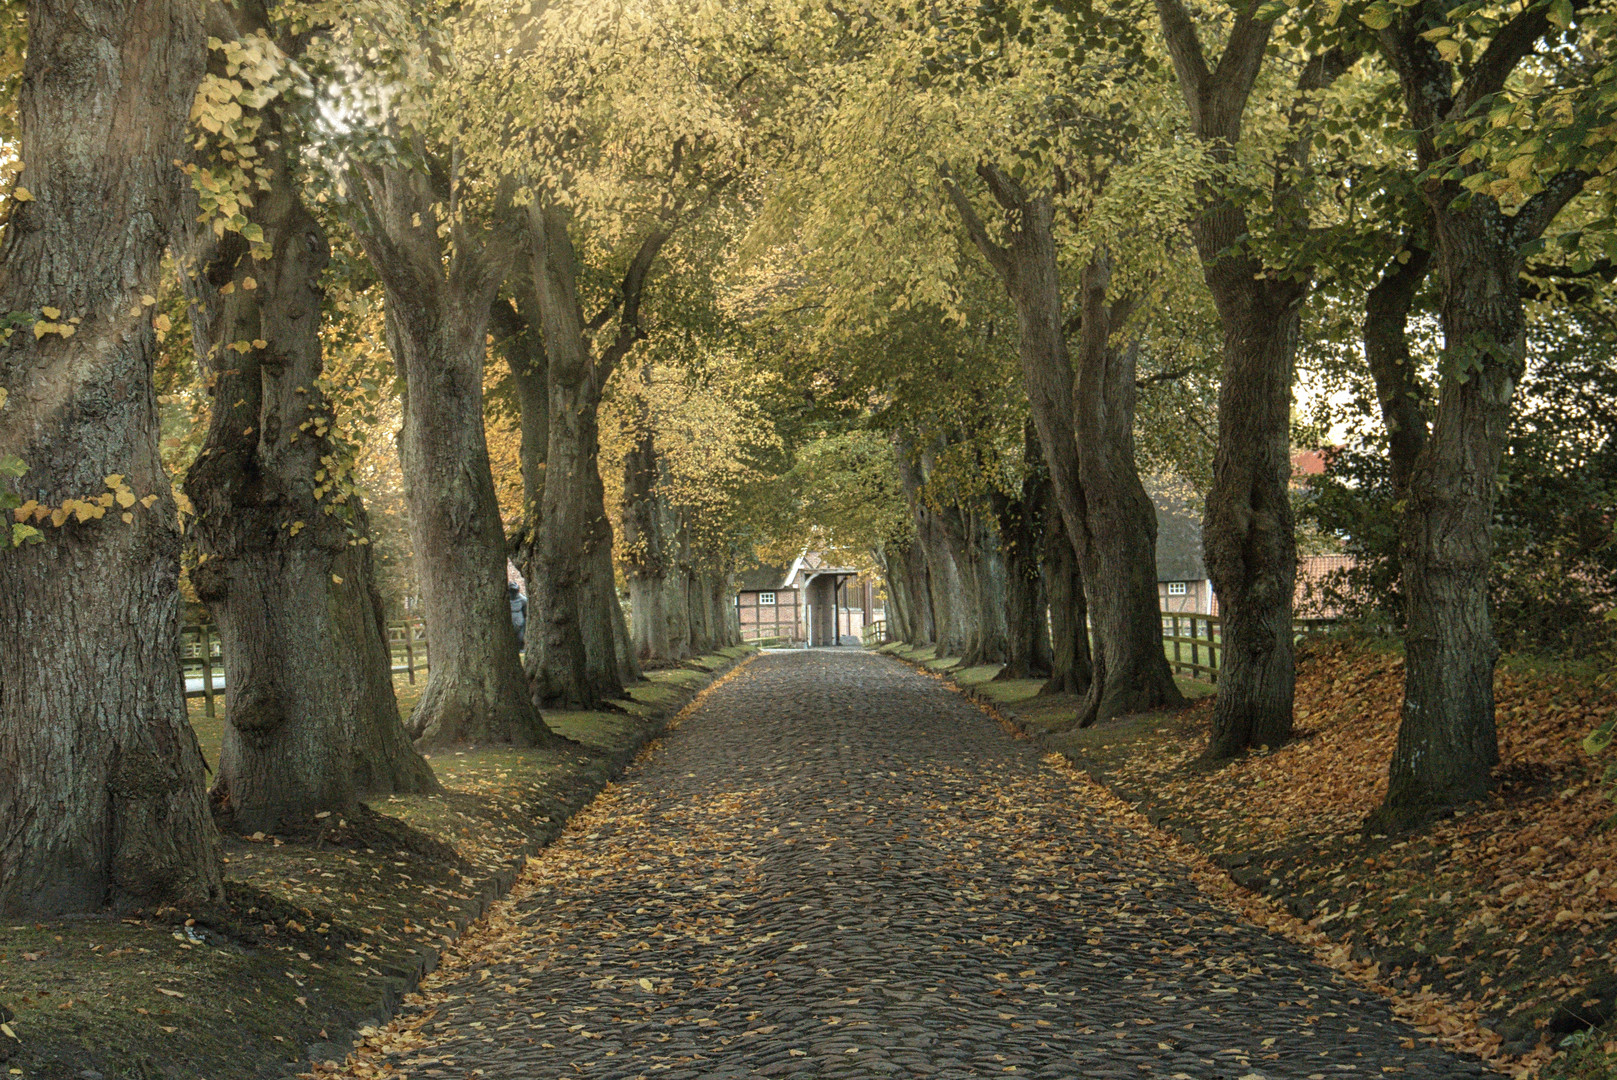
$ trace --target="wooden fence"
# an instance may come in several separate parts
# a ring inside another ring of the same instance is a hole
[[[1173,672],[1216,683],[1223,650],[1223,632],[1222,617],[1213,615],[1162,612],[1164,648]],[[1327,631],[1335,627],[1340,620],[1329,618],[1293,618],[1294,639]]]
[[[1164,648],[1172,670],[1176,673],[1216,683],[1223,649],[1222,618],[1214,615],[1162,612],[1162,624]],[[1336,626],[1339,620],[1328,618],[1297,618],[1292,621],[1296,638],[1326,631]],[[886,620],[877,620],[865,626],[862,636],[863,644],[868,647],[889,642]]]
[[[204,698],[205,715],[216,716],[216,697],[229,692],[224,681],[221,647],[216,628],[211,624],[186,624],[181,630],[181,657],[187,698]],[[425,672],[429,665],[429,646],[424,624],[419,618],[388,622],[387,632],[392,671],[395,675],[404,674],[412,685],[416,682],[416,672]]]

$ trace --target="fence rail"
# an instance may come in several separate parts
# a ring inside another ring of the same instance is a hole
[[[865,647],[889,643],[886,619],[873,621],[863,626],[861,633],[862,643]]]
[[[183,625],[181,632],[181,656],[186,698],[203,698],[205,715],[216,716],[216,698],[227,692],[224,676],[221,644],[215,625],[207,623]],[[430,649],[424,624],[419,618],[387,622],[387,637],[392,673],[405,675],[411,684],[415,684],[417,672],[425,672],[429,667]]]

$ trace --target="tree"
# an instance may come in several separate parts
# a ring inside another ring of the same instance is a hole
[[[23,172],[12,192],[0,261],[0,309],[12,314],[0,366],[7,416],[0,428],[0,462],[26,463],[28,500],[16,508],[7,539],[25,542],[0,558],[0,913],[32,916],[215,901],[223,892],[218,847],[203,788],[203,760],[186,720],[177,651],[179,536],[170,488],[159,459],[152,373],[156,342],[151,304],[183,181],[171,163],[184,153],[185,123],[205,57],[196,9],[164,0],[67,4],[38,0],[28,6],[29,42],[19,101]]]
[[[1171,156],[1171,141],[1136,135],[1141,103],[1163,100],[1141,73],[1138,28],[1111,10],[1068,16],[1046,6],[1016,4],[917,21],[890,11],[866,64],[829,76],[835,109],[825,111],[810,196],[786,196],[807,205],[804,246],[826,256],[828,285],[851,305],[879,279],[908,306],[934,305],[956,316],[968,280],[957,236],[963,231],[1014,307],[1021,375],[1064,524],[1083,572],[1100,676],[1081,714],[1085,720],[1180,702],[1161,647],[1154,564],[1154,516],[1135,467],[1134,424],[1138,351],[1128,343],[1143,328],[1128,325],[1144,276],[1111,272],[1122,251],[1160,262],[1163,240],[1177,229],[1174,183],[1110,185],[1113,172],[1142,172],[1143,160]],[[1114,295],[1081,312],[1066,301],[1086,271],[1116,287]],[[848,318],[841,302],[828,307],[827,318]],[[847,213],[849,202],[872,209],[862,216]],[[955,562],[969,549],[957,538]],[[894,316],[874,314],[878,329]]]
[[[423,14],[385,9],[375,21],[356,18],[336,35],[334,68],[349,69],[378,41],[390,57],[404,47],[403,72],[372,71],[352,90],[355,110],[368,123],[339,148],[352,172],[345,189],[357,208],[356,229],[386,292],[388,342],[403,387],[404,415],[399,444],[417,571],[433,653],[428,684],[410,720],[410,728],[427,746],[475,740],[526,746],[558,743],[529,698],[506,599],[506,542],[491,474],[483,422],[483,372],[492,303],[520,250],[509,179],[465,166],[445,78],[414,81],[412,42],[434,64],[445,56],[440,28]]]
[[[1401,528],[1401,561],[1407,613],[1405,699],[1386,801],[1369,822],[1371,829],[1394,830],[1418,823],[1437,810],[1478,797],[1490,787],[1499,752],[1494,721],[1493,672],[1498,653],[1488,601],[1496,472],[1505,446],[1513,396],[1525,367],[1526,327],[1519,283],[1526,256],[1587,181],[1585,138],[1531,147],[1523,158],[1537,174],[1529,185],[1489,182],[1485,154],[1466,150],[1475,115],[1504,91],[1511,76],[1547,49],[1546,35],[1572,26],[1573,4],[1535,4],[1500,17],[1436,0],[1401,9],[1374,2],[1360,16],[1400,83],[1407,124],[1413,129],[1433,267],[1437,271],[1444,352],[1431,424],[1409,410],[1388,419],[1399,424],[1398,474],[1407,474],[1407,509]],[[1565,103],[1581,125],[1592,119],[1576,99]],[[1507,117],[1514,104],[1508,98],[1500,104]]]
[[[599,469],[598,413],[610,376],[650,331],[643,310],[649,285],[669,238],[713,207],[741,166],[748,112],[758,105],[729,36],[743,16],[667,3],[645,9],[564,4],[509,9],[457,28],[457,53],[470,107],[459,129],[472,156],[521,180],[530,270],[527,280],[546,358],[548,404],[547,457],[530,586],[537,611],[529,664],[536,702],[555,707],[594,708],[622,695],[624,679],[637,673],[612,578],[613,530]]]
[[[219,626],[228,688],[225,733],[213,795],[215,807],[238,831],[273,831],[310,823],[317,812],[350,809],[361,793],[437,790],[431,767],[413,751],[399,722],[384,615],[373,579],[366,514],[357,492],[339,480],[343,465],[331,431],[333,414],[322,387],[323,276],[329,255],[324,228],[300,198],[295,121],[279,88],[295,38],[273,39],[267,9],[251,2],[234,10],[239,36],[219,44],[193,113],[215,137],[195,175],[202,193],[251,191],[239,229],[210,211],[189,224],[183,280],[191,297],[191,323],[213,405],[205,443],[186,476],[200,560],[190,579]],[[232,166],[251,161],[251,178]]]
[[[1218,412],[1218,445],[1204,528],[1205,557],[1223,617],[1224,644],[1209,756],[1228,757],[1254,747],[1284,743],[1291,737],[1294,682],[1292,607],[1296,562],[1294,526],[1289,494],[1292,385],[1301,311],[1313,273],[1306,264],[1267,265],[1253,244],[1252,190],[1238,198],[1231,176],[1204,180],[1190,229],[1224,330],[1225,344]],[[1233,167],[1243,143],[1243,128],[1274,29],[1274,12],[1258,0],[1237,5],[1217,64],[1209,66],[1195,22],[1180,0],[1155,0],[1163,34],[1188,110],[1190,126],[1216,170]],[[1283,110],[1293,142],[1273,159],[1272,230],[1302,247],[1309,224],[1297,178],[1309,144],[1302,104]],[[1356,59],[1350,51],[1331,49],[1304,58],[1295,91],[1299,100],[1332,84]]]

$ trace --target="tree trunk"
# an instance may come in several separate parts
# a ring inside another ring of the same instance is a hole
[[[186,718],[178,652],[179,533],[168,481],[158,455],[159,422],[152,379],[156,345],[145,294],[158,292],[159,263],[175,220],[183,178],[170,163],[185,154],[185,122],[205,56],[196,9],[164,0],[31,1],[27,9],[28,46],[19,96],[21,182],[35,197],[10,203],[0,274],[0,311],[38,313],[45,324],[77,328],[71,337],[16,330],[0,358],[0,382],[10,393],[0,425],[0,458],[20,457],[30,470],[17,486],[25,498],[58,509],[68,500],[108,500],[42,523],[43,541],[0,553],[0,910],[7,917],[43,917],[101,909],[206,904],[223,894],[218,842],[205,797],[202,757]]]
[[[932,603],[930,580],[925,551],[917,537],[905,546],[902,572],[908,582],[910,594],[913,598],[913,612],[910,629],[913,636],[907,639],[914,645],[923,646],[932,643],[936,637],[936,621]]]
[[[517,396],[519,429],[519,465],[523,487],[522,519],[517,536],[507,539],[507,548],[527,587],[532,613],[542,523],[542,504],[545,482],[549,421],[548,363],[541,339],[536,315],[531,311],[531,287],[519,281],[517,305],[499,298],[491,306],[491,325],[505,359]],[[530,633],[525,642],[522,654],[525,677],[532,681],[537,671],[539,652]]]
[[[597,415],[603,389],[615,366],[640,338],[638,306],[650,268],[669,233],[656,230],[642,242],[620,287],[619,329],[609,345],[594,347],[595,326],[587,327],[580,306],[578,284],[580,268],[564,210],[534,205],[529,212],[529,234],[533,252],[533,280],[549,364],[550,417],[548,463],[543,508],[544,524],[536,567],[541,632],[534,684],[535,701],[543,707],[593,709],[624,693],[613,626],[622,618],[606,606],[608,596],[616,603],[611,571],[612,526],[605,513],[598,463]]]
[[[1395,478],[1408,463],[1400,552],[1407,611],[1405,698],[1386,800],[1366,826],[1387,832],[1419,823],[1438,810],[1477,798],[1491,788],[1498,755],[1493,678],[1498,653],[1488,600],[1496,477],[1511,416],[1511,398],[1525,367],[1525,322],[1519,284],[1524,250],[1539,238],[1590,177],[1572,168],[1540,179],[1540,188],[1508,216],[1491,193],[1466,190],[1465,179],[1483,165],[1470,162],[1422,186],[1439,280],[1445,345],[1435,417],[1427,434],[1422,411],[1405,407],[1394,435]],[[1439,169],[1453,151],[1453,124],[1465,121],[1533,55],[1550,26],[1546,8],[1530,7],[1513,15],[1489,47],[1488,60],[1458,71],[1422,33],[1429,14],[1419,8],[1380,31],[1381,47],[1399,78],[1421,168]],[[1423,252],[1415,247],[1408,270],[1384,279],[1386,313],[1367,305],[1367,347],[1372,315],[1385,314],[1388,347],[1377,361],[1378,396],[1384,381],[1394,386],[1402,327],[1395,312],[1419,283]]]
[[[1442,319],[1447,349],[1435,423],[1414,457],[1408,480],[1400,549],[1407,612],[1405,690],[1402,717],[1385,803],[1370,821],[1370,827],[1391,831],[1419,823],[1437,810],[1483,796],[1493,785],[1492,770],[1499,762],[1492,677],[1499,650],[1493,634],[1488,598],[1495,482],[1510,419],[1511,397],[1525,367],[1525,326],[1518,286],[1520,263],[1518,231],[1491,198],[1467,196],[1467,210],[1438,199],[1434,205],[1435,239],[1442,291]]]
[[[890,542],[879,544],[873,554],[886,587],[887,599],[885,611],[886,635],[890,641],[911,642],[914,636],[912,625],[913,599],[904,569],[907,558],[907,545]]]
[[[997,679],[1016,679],[1051,676],[1050,647],[1040,563],[1047,521],[1050,514],[1050,484],[1035,426],[1030,422],[1024,428],[1023,475],[1019,496],[1014,499],[998,492],[991,497],[1005,564],[1007,586],[1005,612],[1007,644],[1005,665],[997,675]]]
[[[1093,679],[1087,610],[1082,577],[1072,543],[1066,534],[1062,515],[1050,514],[1043,551],[1045,588],[1048,603],[1052,657],[1052,675],[1041,690],[1042,695],[1063,693],[1085,695],[1089,692]]]
[[[993,240],[959,189],[951,187],[956,207],[974,241],[1002,279],[1017,311],[1020,360],[1032,418],[1045,453],[1052,489],[1080,565],[1097,646],[1089,696],[1079,712],[1083,726],[1121,714],[1184,704],[1165,661],[1155,572],[1155,513],[1137,473],[1133,432],[1135,352],[1112,344],[1115,329],[1126,321],[1129,302],[1106,303],[1110,261],[1102,250],[1085,266],[1080,328],[1082,345],[1076,377],[1068,349],[1062,312],[1060,271],[1054,231],[1054,204],[1050,194],[1033,195],[995,169],[978,170],[997,200],[1013,217],[1003,246]]]
[[[530,746],[563,742],[545,727],[528,694],[508,605],[505,538],[490,468],[483,419],[483,373],[492,304],[509,260],[503,237],[474,235],[462,224],[452,229],[453,253],[446,259],[434,227],[436,199],[423,176],[390,166],[366,171],[365,223],[360,236],[385,288],[390,349],[405,389],[403,425],[398,439],[411,535],[432,654],[427,685],[409,723],[424,746],[472,742]]]
[[[355,544],[339,555],[332,568],[338,578],[362,584],[362,591],[345,596],[334,616],[334,636],[353,652],[356,661],[343,668],[349,684],[348,694],[361,720],[353,732],[352,768],[356,789],[365,794],[418,793],[440,790],[430,766],[411,745],[400,720],[395,692],[384,602],[375,582],[374,563],[369,545]],[[361,536],[370,536],[368,517],[357,504],[355,527]]]
[[[312,823],[314,813],[349,809],[361,793],[437,790],[431,767],[411,748],[399,719],[385,634],[368,556],[367,518],[357,492],[345,492],[336,480],[341,452],[327,435],[333,414],[318,385],[323,372],[321,275],[329,257],[324,231],[299,200],[288,147],[275,112],[266,112],[258,160],[271,173],[249,214],[271,252],[254,260],[238,233],[216,242],[206,221],[188,230],[198,272],[186,275],[197,349],[210,389],[212,409],[206,440],[184,482],[197,516],[193,529],[201,560],[191,580],[219,626],[227,689],[223,744],[212,796],[216,812],[233,830],[271,832]],[[268,25],[262,18],[242,27],[246,34]]]
[[[668,559],[662,530],[663,510],[658,490],[660,471],[648,404],[642,395],[637,404],[637,435],[624,460],[621,558],[629,585],[632,611],[634,652],[643,660],[666,661],[670,659],[668,617],[663,601]],[[643,382],[649,378],[649,372],[643,372]]]
[[[1078,547],[1096,645],[1092,688],[1079,717],[1081,727],[1127,714],[1185,705],[1165,658],[1156,568],[1157,513],[1137,473],[1134,436],[1137,343],[1114,344],[1116,331],[1128,318],[1129,301],[1107,302],[1111,260],[1103,249],[1092,256],[1083,273],[1081,343],[1076,381],[1074,434],[1079,451],[1078,471],[1084,512],[1072,515],[1088,532]]]
[[[688,584],[690,573],[690,563],[688,535],[682,513],[676,510],[670,513],[671,536],[670,559],[664,582],[663,606],[668,620],[669,661],[682,661],[692,657],[692,617]]]
[[[1293,517],[1289,493],[1292,366],[1305,285],[1263,277],[1255,260],[1231,256],[1213,261],[1217,241],[1201,244],[1207,275],[1225,327],[1225,360],[1218,407],[1219,438],[1204,524],[1205,559],[1219,604],[1223,637],[1209,757],[1235,757],[1250,747],[1279,746],[1291,737],[1295,678],[1292,615],[1296,560]],[[1201,233],[1222,236],[1226,229],[1202,229]]]

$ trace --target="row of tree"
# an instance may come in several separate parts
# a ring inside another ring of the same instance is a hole
[[[1291,737],[1294,669],[1292,616],[1297,544],[1290,482],[1296,366],[1331,355],[1364,368],[1378,408],[1398,539],[1396,557],[1407,659],[1404,712],[1386,802],[1369,827],[1398,829],[1487,791],[1498,756],[1492,695],[1496,645],[1489,599],[1498,472],[1528,359],[1529,321],[1561,326],[1575,307],[1593,324],[1608,303],[1611,23],[1606,9],[1567,2],[1485,5],[1440,2],[1196,5],[1160,0],[1153,4],[988,4],[968,9],[865,8],[851,31],[865,47],[829,76],[810,169],[794,172],[795,240],[823,271],[818,281],[829,316],[885,334],[916,310],[973,327],[971,251],[1002,285],[1014,314],[1023,390],[1053,499],[1076,559],[1094,639],[1084,721],[1177,701],[1163,664],[1151,546],[1154,522],[1136,470],[1136,393],[1156,377],[1173,378],[1186,256],[1198,264],[1218,335],[1216,439],[1202,535],[1225,630],[1211,754],[1221,758]],[[934,495],[910,529],[933,581],[961,575],[954,602],[980,588],[981,522],[959,521],[955,500]],[[957,642],[933,590],[929,631],[917,562],[901,548],[889,552],[888,575],[904,633],[941,639],[976,659],[999,632]],[[900,435],[901,470],[913,499],[939,450]],[[997,532],[1008,578],[1026,553],[1013,512]],[[1610,485],[1592,508],[1610,542]],[[939,567],[937,537],[950,543],[953,569]],[[996,498],[986,494],[973,504],[988,517]],[[1582,440],[1610,447],[1609,432]]]
[[[13,523],[0,556],[0,911],[49,912],[211,898],[220,890],[214,826],[279,830],[374,792],[427,790],[436,782],[409,743],[554,744],[539,710],[607,706],[648,665],[736,640],[727,581],[741,557],[815,543],[870,551],[901,633],[1082,695],[1082,723],[1180,702],[1162,650],[1148,475],[1206,491],[1206,558],[1226,622],[1212,754],[1226,757],[1291,736],[1296,535],[1289,482],[1296,366],[1326,354],[1367,371],[1388,440],[1409,658],[1404,722],[1381,826],[1399,826],[1486,789],[1495,759],[1489,578],[1495,481],[1532,317],[1605,303],[1610,15],[1568,0],[1500,7],[1432,0],[1330,4],[997,0],[972,6],[756,0],[736,4],[250,0],[198,10],[175,0],[34,1],[12,8],[19,136],[0,270],[8,336],[0,354],[0,456]],[[404,728],[391,692],[366,490],[377,426],[394,413],[407,543],[433,650],[429,684]],[[176,646],[183,542],[187,581],[219,624],[227,658],[227,734],[210,807],[184,711]],[[174,441],[181,497],[171,494],[153,372],[190,383],[197,432]],[[519,655],[504,596],[508,556],[530,584],[529,648]],[[1425,318],[1439,327],[1429,353],[1409,338]]]

